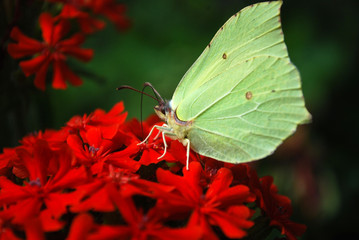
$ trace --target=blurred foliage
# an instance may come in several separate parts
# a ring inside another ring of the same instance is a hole
[[[309,125],[301,127],[295,135],[291,138],[268,160],[255,163],[261,175],[273,175],[280,191],[290,196],[296,211],[294,220],[308,224],[308,230],[303,239],[329,239],[358,238],[359,234],[356,222],[352,220],[358,213],[356,203],[359,198],[358,157],[358,144],[359,128],[357,122],[359,115],[357,103],[359,48],[359,0],[333,0],[295,1],[284,0],[282,11],[282,21],[285,39],[291,59],[301,73],[304,93],[307,105],[313,116],[313,122]],[[85,47],[96,49],[94,59],[88,64],[73,62],[73,69],[83,77],[85,83],[80,87],[69,87],[65,92],[48,88],[44,93],[32,87],[32,79],[25,79],[14,61],[3,51],[0,59],[1,77],[0,94],[1,108],[1,147],[17,146],[17,141],[26,133],[47,128],[59,128],[72,116],[92,112],[95,108],[110,109],[117,101],[124,101],[129,117],[138,117],[141,110],[146,117],[153,112],[154,100],[145,98],[141,109],[140,97],[138,93],[128,90],[116,91],[115,87],[126,84],[141,90],[143,82],[151,82],[164,98],[169,99],[182,76],[203,50],[215,33],[230,16],[244,7],[258,1],[240,0],[172,0],[130,1],[123,1],[128,7],[128,15],[132,21],[132,27],[126,32],[117,32],[110,22],[104,30],[88,37]],[[22,22],[21,30],[31,29],[36,22],[36,15],[41,8],[35,1],[25,1],[30,11],[26,11],[26,18],[33,18],[34,22]],[[4,18],[1,27],[6,35],[6,7],[4,3],[0,8],[0,14]]]

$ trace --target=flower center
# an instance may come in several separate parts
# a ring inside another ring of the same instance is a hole
[[[92,157],[96,155],[96,154],[99,150],[100,149],[93,146],[90,146],[89,149],[90,152]]]
[[[36,180],[31,180],[29,183],[30,186],[36,186],[41,187],[41,183],[39,178],[36,178]]]

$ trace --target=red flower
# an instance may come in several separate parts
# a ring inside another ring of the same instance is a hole
[[[9,221],[8,216],[0,215],[0,240],[21,240],[20,238],[16,237],[16,236],[13,232],[12,226],[9,224],[10,220]]]
[[[107,113],[101,109],[97,109],[92,113],[88,115],[86,114],[82,116],[75,116],[70,119],[67,123],[65,128],[69,132],[74,134],[78,134],[82,137],[86,137],[84,135],[86,131],[93,127],[100,128],[104,138],[112,138],[116,135],[119,128],[125,121],[127,116],[127,112],[124,112],[124,107],[123,102],[119,102]]]
[[[186,239],[191,240],[200,239],[201,233],[201,229],[197,226],[188,225],[187,227],[177,228],[171,228],[164,225],[164,216],[160,210],[156,208],[151,208],[145,215],[141,209],[137,209],[131,198],[125,197],[112,186],[107,189],[113,201],[119,210],[123,218],[126,222],[127,226],[108,227],[104,226],[98,231],[94,237],[96,239],[125,239],[129,238],[134,239],[164,239],[162,240],[169,239]]]
[[[68,3],[64,5],[61,12],[58,16],[59,19],[63,18],[64,19],[76,19],[80,27],[82,32],[86,34],[90,34],[102,29],[105,27],[105,22],[101,20],[91,17],[89,13],[82,11],[80,6],[76,6]]]
[[[306,230],[306,226],[302,224],[295,223],[289,219],[292,214],[292,208],[290,199],[288,197],[278,194],[278,189],[273,183],[273,178],[270,176],[261,178],[261,187],[260,206],[263,211],[267,214],[270,219],[270,225],[279,227],[282,234],[287,236],[289,240],[297,240],[296,236],[302,236]]]
[[[40,138],[47,142],[51,150],[59,150],[63,148],[66,144],[66,140],[68,133],[63,130],[58,131],[52,130],[45,130],[44,132],[40,131],[36,133],[29,134],[19,141],[23,145],[13,148],[3,148],[4,153],[0,154],[0,175],[4,175],[8,174],[12,170],[13,174],[22,179],[28,177],[28,173],[23,163],[19,158],[17,154],[17,149],[24,149],[29,152],[33,154],[35,144]]]
[[[112,0],[47,0],[53,2],[58,2],[64,4],[62,11],[59,17],[66,18],[75,18],[79,23],[81,28],[84,33],[92,33],[103,28],[105,24],[103,21],[93,18],[86,11],[91,11],[95,14],[100,15],[104,15],[111,21],[115,24],[118,30],[122,30],[127,28],[130,26],[130,22],[125,15],[126,9],[125,5],[116,3],[116,1]]]
[[[240,238],[246,235],[245,229],[250,228],[254,223],[248,220],[251,215],[250,210],[242,203],[247,202],[254,201],[254,197],[249,191],[248,187],[241,185],[230,187],[233,178],[230,170],[226,168],[221,168],[214,177],[212,182],[207,189],[207,183],[203,181],[205,177],[201,165],[197,162],[192,162],[188,171],[183,170],[183,177],[174,174],[168,171],[161,169],[157,169],[157,178],[160,183],[176,187],[176,190],[170,193],[163,194],[159,196],[160,200],[157,205],[162,211],[170,216],[177,215],[190,214],[190,218],[189,223],[200,226],[204,232],[206,239],[218,239],[210,226],[213,225],[219,226],[227,237],[234,238]]]
[[[43,90],[45,89],[45,83],[47,71],[51,64],[54,72],[52,86],[59,89],[65,89],[66,85],[65,80],[76,86],[82,84],[82,80],[71,71],[66,64],[66,60],[68,55],[72,56],[83,61],[89,61],[93,55],[93,50],[89,49],[81,49],[80,46],[84,41],[84,37],[80,34],[76,34],[69,38],[64,40],[60,40],[69,32],[69,22],[65,20],[61,20],[56,23],[49,13],[41,13],[39,20],[44,41],[40,42],[26,36],[16,27],[11,31],[11,38],[17,42],[8,44],[8,53],[14,58],[23,58],[21,57],[36,55],[35,57],[29,60],[20,61],[21,68],[27,77],[35,73],[35,86]]]
[[[93,0],[89,1],[88,6],[92,9],[94,13],[103,15],[105,16],[115,24],[118,30],[126,29],[130,26],[130,22],[125,15],[126,9],[125,5],[121,4],[117,4],[114,0]]]
[[[0,214],[0,218],[5,217],[15,224],[25,224],[27,220],[35,217],[40,216],[44,229],[48,231],[61,229],[63,225],[58,219],[66,212],[66,207],[73,204],[78,201],[71,193],[63,193],[64,190],[74,188],[78,185],[83,183],[87,180],[86,173],[83,168],[75,169],[77,168],[70,169],[72,156],[68,148],[64,148],[60,151],[55,153],[51,151],[46,142],[42,140],[38,140],[35,144],[33,153],[30,153],[24,149],[17,149],[17,154],[19,157],[28,173],[29,181],[25,181],[23,186],[17,185],[4,177],[0,177],[0,185],[1,189],[0,196],[0,204],[5,208]],[[49,173],[49,167],[54,160],[57,166],[56,174]]]
[[[74,218],[68,235],[66,239],[69,240],[89,239],[90,232],[97,228],[96,227],[96,226],[93,219],[91,215],[84,213],[82,213]]]
[[[110,193],[107,189],[118,189],[118,191],[122,197],[131,197],[135,195],[142,195],[150,197],[156,197],[157,191],[166,192],[173,190],[173,187],[160,184],[142,179],[141,180],[139,175],[131,173],[118,169],[117,171],[112,171],[110,175],[96,178],[90,183],[77,187],[74,193],[81,201],[77,204],[71,207],[71,212],[82,212],[91,210],[103,212],[110,212],[115,210],[115,207],[111,199]]]
[[[15,149],[11,148],[4,148],[2,154],[0,154],[0,175],[6,175],[13,166],[15,161],[18,159]]]
[[[29,219],[27,219],[27,220],[24,227],[25,229],[26,239],[29,240],[45,240],[45,236],[40,218],[36,217],[35,218]]]
[[[92,174],[99,174],[105,172],[105,173],[109,172],[109,164],[113,166],[121,168],[126,169],[131,172],[135,172],[139,169],[140,165],[137,161],[135,161],[122,151],[118,151],[128,142],[128,136],[118,131],[116,135],[113,138],[109,139],[104,138],[100,128],[93,127],[86,132],[82,138],[74,134],[70,135],[67,140],[68,144],[74,152],[77,158],[75,165],[82,164],[91,168]]]

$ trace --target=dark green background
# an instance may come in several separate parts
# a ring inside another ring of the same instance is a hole
[[[273,157],[255,164],[261,176],[266,175],[273,175],[281,193],[288,195],[292,199],[294,208],[294,220],[307,224],[308,230],[302,239],[351,239],[359,236],[356,218],[358,214],[357,207],[359,182],[358,159],[359,140],[358,85],[359,0],[304,0],[300,1],[286,0],[282,8],[282,21],[285,39],[291,60],[299,69],[302,77],[304,93],[307,105],[313,116],[313,123],[301,128],[298,134]],[[45,93],[31,87],[33,78],[23,79],[17,67],[17,63],[5,54],[1,66],[1,127],[0,147],[9,147],[18,145],[17,141],[28,132],[49,128],[59,129],[72,116],[91,112],[97,108],[108,110],[119,101],[123,100],[130,117],[139,117],[140,109],[140,94],[125,90],[117,92],[116,87],[125,84],[141,89],[144,82],[151,82],[164,98],[171,98],[173,91],[183,75],[200,54],[216,32],[229,17],[243,7],[259,1],[219,0],[154,0],[150,1],[124,1],[128,8],[128,15],[132,22],[132,26],[127,32],[118,32],[111,23],[102,31],[88,37],[84,46],[96,50],[93,60],[87,64],[74,61],[69,64],[71,68],[83,73],[84,84],[79,87],[70,87],[65,91],[48,88]],[[36,24],[37,13],[44,7],[37,4],[31,5],[31,1],[25,1],[28,5],[23,17],[34,21],[19,22],[20,28],[29,35]],[[152,113],[155,102],[146,97],[142,109],[145,116]],[[4,16],[2,27],[6,30],[6,20]]]

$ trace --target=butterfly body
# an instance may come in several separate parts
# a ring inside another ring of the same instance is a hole
[[[187,138],[190,131],[192,127],[193,121],[183,121],[178,118],[175,110],[172,109],[171,105],[171,101],[167,101],[163,103],[165,104],[155,106],[154,110],[161,120],[165,121],[168,127],[169,128],[168,133],[169,136],[181,141]]]

